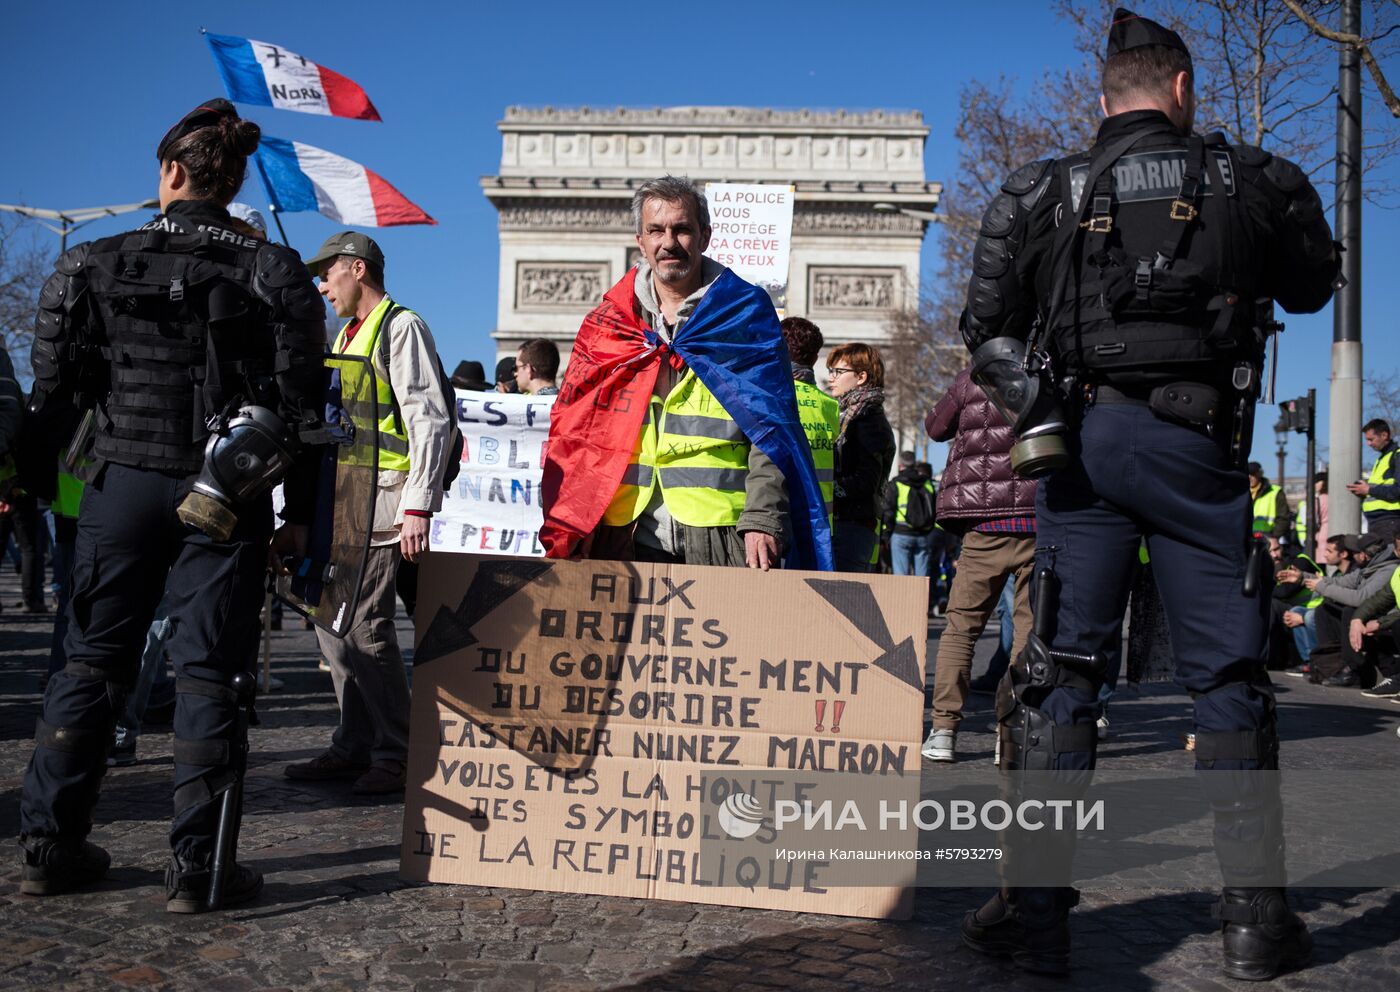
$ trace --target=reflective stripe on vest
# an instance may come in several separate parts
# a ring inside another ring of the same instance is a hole
[[[650,398],[646,416],[634,447],[630,462],[624,473],[618,488],[603,516],[603,523],[612,526],[623,526],[637,519],[650,501],[655,479],[656,435],[656,424],[660,417],[661,400],[653,394]]]
[[[834,454],[835,440],[839,432],[839,403],[813,385],[800,381],[794,381],[800,422],[809,444],[829,523],[833,516],[834,490]]]
[[[1277,516],[1278,495],[1282,492],[1278,485],[1271,485],[1268,489],[1262,492],[1253,502],[1253,512],[1252,532],[1270,534],[1274,527]]]
[[[610,526],[622,526],[637,519],[650,501],[655,483],[663,488],[665,506],[679,524],[702,527],[735,526],[745,505],[749,444],[737,425],[695,374],[689,368],[664,401],[654,396],[624,477],[602,520]]]
[[[1367,480],[1370,485],[1387,484],[1393,484],[1385,481],[1390,472],[1393,457],[1396,449],[1392,448],[1381,456],[1373,467]],[[1385,511],[1400,511],[1400,502],[1391,501],[1369,498],[1362,502],[1362,512]]]
[[[336,337],[334,353],[371,358],[376,374],[376,404],[380,418],[377,425],[357,425],[364,429],[378,427],[379,469],[406,472],[409,467],[409,450],[406,427],[398,415],[387,368],[381,368],[377,346],[383,318],[395,304],[388,296],[365,318],[349,343],[345,339],[345,326]],[[412,311],[401,308],[402,312],[412,315]]]

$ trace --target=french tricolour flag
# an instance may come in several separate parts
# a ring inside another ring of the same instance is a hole
[[[245,38],[205,33],[205,36],[231,101],[317,114],[377,121],[381,117],[362,88],[342,75],[274,44]]]
[[[348,225],[381,227],[414,224],[433,224],[437,222],[376,173],[355,162],[321,149],[298,142],[263,135],[256,157],[266,181],[271,202],[278,212],[317,211],[331,219]]]

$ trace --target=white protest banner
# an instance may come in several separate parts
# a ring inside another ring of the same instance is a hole
[[[741,278],[768,291],[780,313],[786,306],[793,211],[794,187],[786,185],[709,183],[706,190],[712,225],[712,236],[706,255],[731,269]]]
[[[464,438],[460,475],[446,488],[442,509],[434,515],[430,533],[430,550],[481,554],[542,557],[545,551],[538,539],[542,518],[540,495],[543,450],[548,436],[553,397],[456,390],[456,417]]]

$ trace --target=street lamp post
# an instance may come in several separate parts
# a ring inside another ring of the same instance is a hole
[[[1345,283],[1335,294],[1329,434],[1330,477],[1347,482],[1361,477],[1360,427],[1362,420],[1361,259],[1361,166],[1362,144],[1360,53],[1351,45],[1341,45],[1337,105],[1335,229],[1337,239],[1344,249],[1341,268]],[[1329,503],[1330,533],[1353,533],[1361,529],[1360,501],[1339,487]],[[1360,0],[1343,0],[1341,31],[1354,35],[1361,34]]]
[[[33,219],[49,230],[61,236],[60,256],[66,252],[68,235],[89,223],[104,218],[144,209],[159,209],[159,200],[149,199],[138,203],[62,210],[29,207],[20,205],[0,204],[0,211],[13,213]],[[47,221],[57,221],[57,226]]]

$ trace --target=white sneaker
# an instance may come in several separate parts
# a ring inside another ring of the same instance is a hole
[[[956,731],[941,729],[933,729],[929,734],[921,749],[921,754],[930,761],[949,763],[955,761],[955,749]]]

